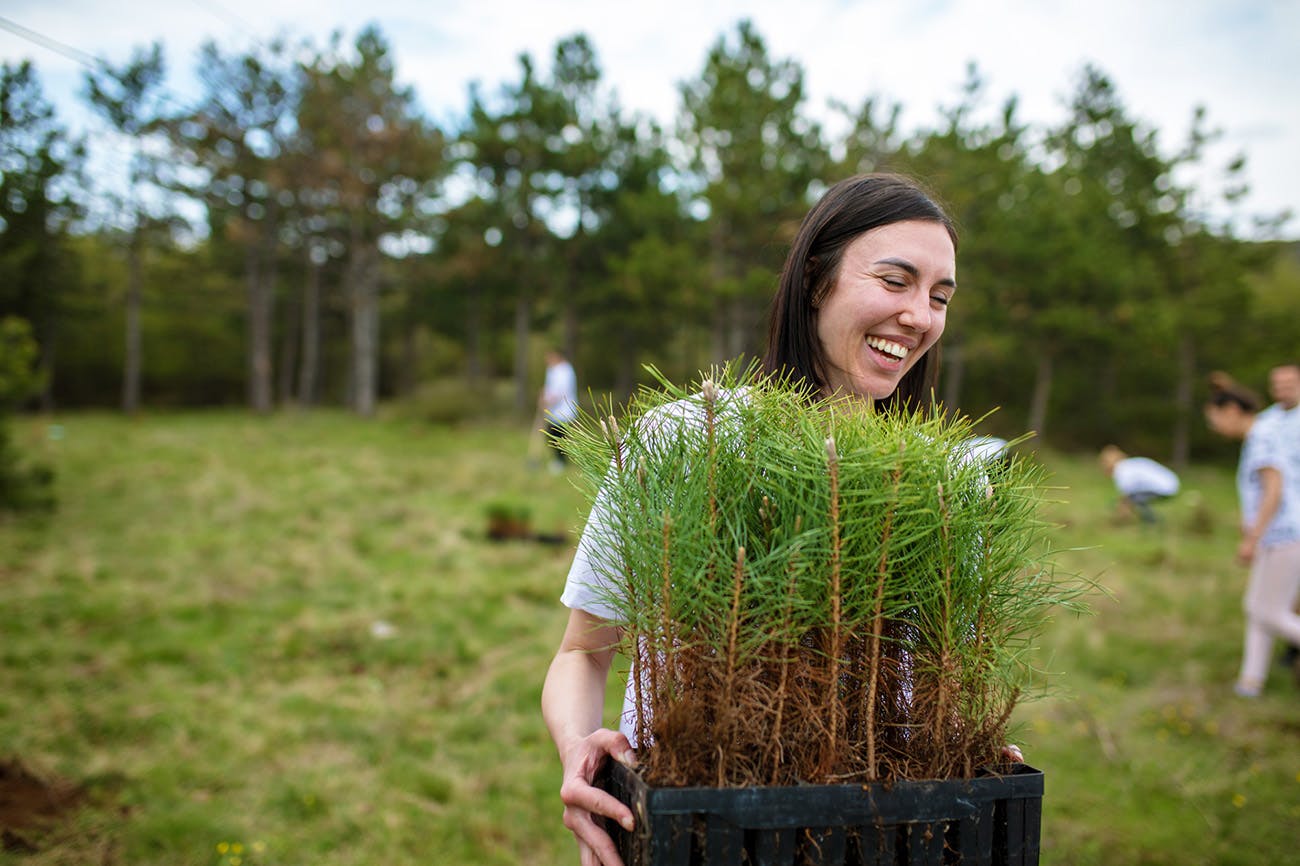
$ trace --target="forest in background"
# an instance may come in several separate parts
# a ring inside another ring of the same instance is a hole
[[[786,248],[807,208],[832,181],[861,171],[896,170],[920,177],[950,209],[960,227],[959,283],[944,341],[943,404],[986,421],[990,433],[1034,431],[1057,448],[1094,448],[1111,441],[1174,463],[1231,450],[1207,434],[1198,414],[1205,373],[1222,368],[1260,389],[1269,366],[1300,357],[1293,302],[1300,296],[1300,246],[1247,239],[1224,217],[1244,193],[1244,155],[1227,166],[1205,166],[1213,121],[1198,111],[1186,141],[1171,143],[1125,107],[1118,84],[1094,66],[1080,70],[1055,125],[1032,125],[1020,119],[1014,94],[995,104],[975,66],[928,125],[904,130],[901,103],[886,94],[866,94],[858,104],[831,106],[835,124],[807,99],[799,60],[770,56],[761,33],[744,20],[714,42],[696,77],[681,83],[678,115],[670,127],[623,109],[603,79],[597,52],[582,33],[558,41],[546,67],[521,54],[513,78],[489,89],[470,83],[467,112],[440,126],[420,111],[415,91],[397,80],[390,45],[375,26],[323,46],[290,37],[245,49],[206,44],[195,61],[202,92],[183,102],[166,87],[167,61],[159,45],[141,47],[120,67],[102,63],[86,73],[84,99],[103,121],[106,137],[129,150],[129,177],[120,189],[89,176],[85,141],[71,137],[44,96],[34,64],[4,64],[0,76],[0,316],[22,321],[30,334],[41,382],[29,408],[120,407],[123,411],[242,403],[262,414],[286,406],[344,405],[365,416],[388,400],[426,406],[438,418],[493,408],[530,416],[544,348],[557,345],[574,358],[582,387],[619,398],[647,380],[646,363],[681,381],[714,362],[761,353],[766,310]],[[1222,178],[1213,191],[1185,180],[1207,174]],[[1260,217],[1277,234],[1287,215]]]

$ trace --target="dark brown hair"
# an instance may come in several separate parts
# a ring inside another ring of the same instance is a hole
[[[787,257],[769,314],[768,344],[762,369],[770,375],[787,375],[819,393],[827,388],[826,361],[817,331],[817,309],[835,283],[844,250],[854,239],[873,229],[902,221],[917,220],[936,222],[946,227],[956,249],[958,240],[953,221],[918,182],[902,175],[878,173],[855,176],[833,185],[804,218]],[[893,394],[876,404],[880,407],[906,406],[923,411],[928,409],[941,365],[938,342],[906,374]]]
[[[1247,414],[1256,414],[1263,405],[1262,399],[1254,392],[1234,379],[1229,374],[1216,370],[1208,376],[1210,390],[1207,405],[1220,408],[1230,405],[1234,405]]]

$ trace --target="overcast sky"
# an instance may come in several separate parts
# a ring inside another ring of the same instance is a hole
[[[488,90],[518,77],[517,56],[526,51],[546,70],[556,40],[582,31],[592,40],[606,81],[624,107],[671,121],[678,104],[678,83],[699,75],[709,47],[743,18],[751,18],[773,57],[798,61],[805,71],[812,111],[821,112],[831,98],[856,105],[873,93],[900,102],[907,127],[934,123],[937,105],[954,103],[968,63],[975,62],[987,81],[990,104],[1018,95],[1023,121],[1052,124],[1063,117],[1063,103],[1085,62],[1098,66],[1112,78],[1131,114],[1159,131],[1164,152],[1170,153],[1184,140],[1194,107],[1203,104],[1223,136],[1207,157],[1209,173],[1197,182],[1209,194],[1220,169],[1237,153],[1246,153],[1251,192],[1236,216],[1296,212],[1282,234],[1300,238],[1300,4],[1295,0],[686,0],[625,3],[609,0],[168,0],[0,0],[0,27],[19,26],[31,35],[0,28],[0,61],[32,59],[65,124],[82,131],[93,131],[77,97],[85,69],[62,48],[121,65],[134,47],[161,40],[169,63],[169,87],[180,96],[191,92],[195,49],[209,38],[227,50],[240,50],[280,33],[313,37],[319,45],[336,29],[350,39],[368,22],[377,23],[394,48],[400,81],[413,87],[429,116],[443,122],[464,111],[468,83],[478,81]]]

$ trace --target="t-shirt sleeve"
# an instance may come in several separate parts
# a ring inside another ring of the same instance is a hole
[[[1252,431],[1252,446],[1244,461],[1246,470],[1252,475],[1265,468],[1272,468],[1284,473],[1286,466],[1287,450],[1280,425],[1274,424],[1257,424]]]
[[[616,622],[621,621],[617,606],[624,593],[620,583],[623,567],[615,534],[610,527],[611,521],[617,518],[616,507],[608,498],[612,485],[608,479],[596,496],[577,548],[561,597],[562,603],[572,609],[580,609],[599,617]],[[637,435],[642,447],[652,450],[662,447],[684,431],[700,428],[703,423],[701,412],[694,400],[681,400],[654,408],[636,421]],[[732,392],[724,392],[729,400]]]
[[[613,606],[616,590],[611,577],[613,544],[608,527],[608,510],[605,491],[603,489],[597,496],[581,536],[561,597],[562,603],[569,608],[583,610],[595,616],[608,620],[618,620],[618,614]]]

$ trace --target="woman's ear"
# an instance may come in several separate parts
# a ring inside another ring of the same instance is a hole
[[[817,256],[810,256],[804,264],[803,271],[803,288],[806,296],[809,300],[810,307],[814,310],[818,310],[821,306],[822,298],[817,290],[821,267],[821,262]]]

